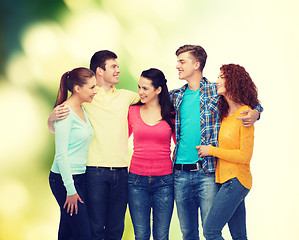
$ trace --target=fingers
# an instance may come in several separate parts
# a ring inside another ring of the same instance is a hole
[[[201,146],[196,146],[196,148],[198,151],[198,156],[201,157],[202,157],[202,155]]]
[[[55,110],[55,115],[57,120],[60,120],[65,119],[70,112],[70,109],[66,106],[62,107],[60,107],[56,109]]]
[[[63,207],[65,209],[67,206],[67,210],[66,210],[68,214],[69,212],[70,216],[72,216],[75,209],[75,213],[77,214],[78,212],[78,208],[77,204],[73,204],[66,202],[65,203]]]
[[[84,203],[78,194],[76,192],[76,194],[68,196],[67,197],[66,201],[63,207],[65,209],[66,207],[66,212],[71,215],[72,217],[73,213],[78,214],[78,201],[82,203],[83,205]]]
[[[249,122],[242,122],[242,125],[245,127],[250,127],[252,124]]]
[[[73,204],[69,204],[71,205],[70,208],[70,216],[74,215],[73,214],[74,206]],[[76,205],[77,205],[77,204],[76,203]]]
[[[79,195],[78,200],[82,203],[84,203],[80,197]]]
[[[242,114],[246,114],[250,112],[251,110],[252,109],[247,109],[239,113]]]

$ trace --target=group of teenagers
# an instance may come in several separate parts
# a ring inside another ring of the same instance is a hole
[[[188,82],[182,88],[168,91],[166,78],[160,69],[151,68],[142,72],[138,84],[138,94],[132,91],[116,88],[120,71],[116,54],[107,50],[98,51],[91,57],[90,69],[79,67],[63,74],[61,81],[55,106],[48,119],[49,130],[55,134],[55,156],[49,176],[50,187],[60,207],[60,221],[58,235],[59,240],[77,239],[84,240],[120,240],[123,236],[126,209],[128,205],[136,240],[149,240],[152,232],[154,240],[169,240],[169,230],[175,201],[183,240],[199,240],[199,211],[204,237],[208,240],[222,240],[222,229],[227,223],[233,239],[247,239],[246,224],[245,198],[252,186],[250,163],[253,151],[254,135],[254,124],[263,110],[258,100],[256,87],[247,71],[242,66],[235,64],[222,65],[216,83],[210,82],[202,75],[208,55],[200,45],[183,45],[176,50],[178,78]],[[129,165],[127,159],[128,138],[133,134],[133,153]],[[171,140],[176,144],[171,155]]]

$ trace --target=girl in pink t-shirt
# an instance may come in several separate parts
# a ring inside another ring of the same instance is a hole
[[[169,239],[169,228],[173,210],[174,202],[173,183],[171,153],[171,138],[174,133],[174,119],[173,108],[171,105],[165,77],[162,71],[152,68],[142,72],[138,86],[138,92],[140,96],[140,101],[135,105],[130,107],[128,117],[129,135],[133,134],[133,140],[134,150],[131,161],[129,172],[129,178],[128,182],[129,186],[129,207],[134,229],[135,239],[150,239],[151,231],[150,222],[151,209],[153,213],[153,235],[154,239]]]

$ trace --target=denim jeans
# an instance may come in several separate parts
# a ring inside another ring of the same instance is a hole
[[[136,240],[149,240],[151,233],[150,222],[151,208],[153,215],[153,240],[169,240],[169,230],[174,204],[173,176],[172,174],[160,176],[143,176],[129,173],[128,187],[129,191],[129,208],[134,229],[135,237]]]
[[[184,240],[199,240],[199,231],[198,208],[200,208],[201,217],[202,225],[204,224],[206,217],[214,199],[219,189],[219,184],[215,183],[215,177],[214,173],[206,174],[201,168],[197,171],[186,171],[174,169],[174,192],[180,226],[183,237]]]
[[[84,203],[77,201],[78,207],[78,214],[74,214],[71,216],[63,207],[65,203],[66,199],[67,193],[62,180],[61,175],[56,173],[50,172],[49,178],[49,182],[51,190],[57,201],[60,208],[60,221],[58,235],[58,240],[90,240],[90,229],[88,217],[87,210],[85,203],[85,182],[84,178],[85,178],[84,174],[74,175],[73,176],[75,187],[78,194]]]
[[[246,215],[244,199],[250,190],[246,188],[241,184],[237,178],[234,178],[227,181],[221,185],[220,189],[215,198],[213,204],[207,217],[205,222],[204,229],[204,235],[207,240],[222,240],[224,239],[221,234],[221,232],[226,223],[228,223],[229,229],[233,240],[247,240],[246,227]]]
[[[110,170],[109,168],[97,167],[87,167],[86,172],[87,208],[88,208],[89,218],[91,229],[91,240],[121,240],[124,229],[124,223],[128,194],[128,172],[126,168],[121,170]]]

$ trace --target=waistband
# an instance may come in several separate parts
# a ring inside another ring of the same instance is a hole
[[[202,163],[199,159],[199,161],[193,164],[174,164],[174,169],[178,170],[187,171],[199,171],[202,167]]]
[[[87,168],[92,169],[104,169],[112,171],[117,171],[126,170],[129,168],[125,167],[105,167],[91,166],[87,166]]]

